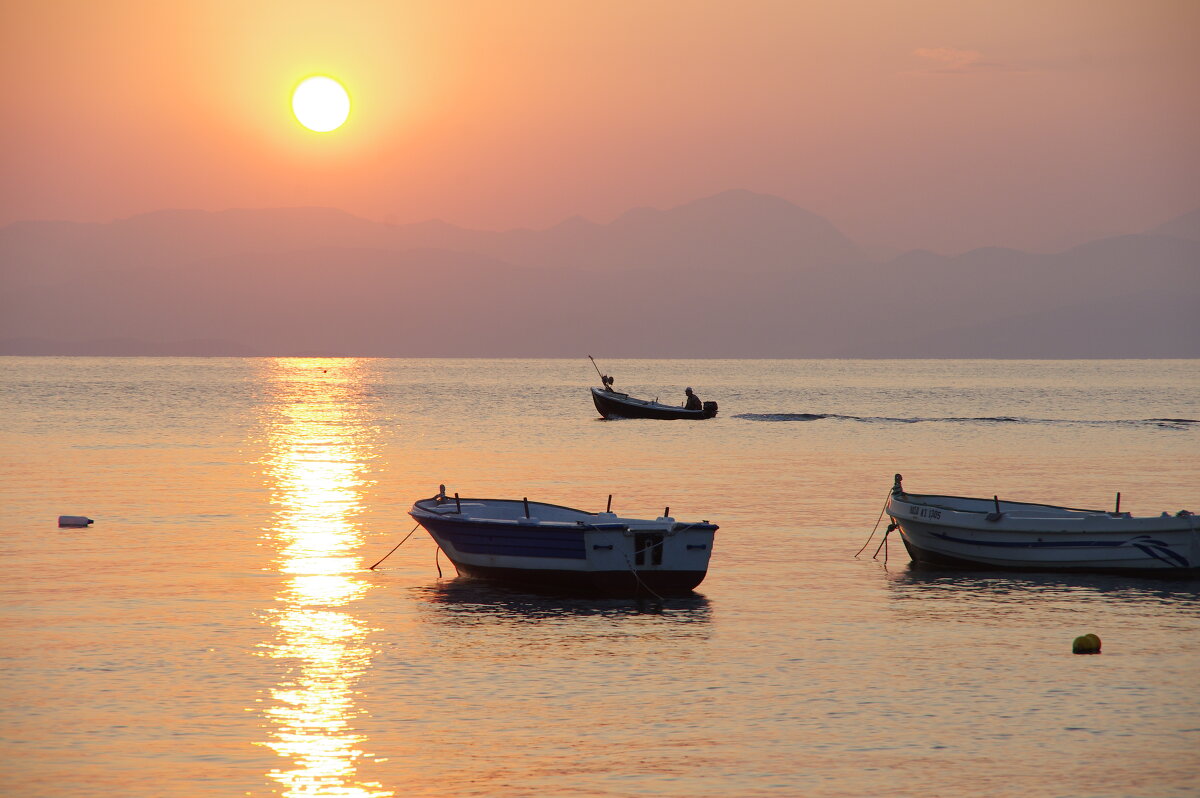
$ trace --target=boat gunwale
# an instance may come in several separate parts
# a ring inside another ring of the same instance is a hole
[[[956,529],[975,534],[983,533],[1005,537],[1026,535],[1063,536],[1072,537],[1095,535],[1103,536],[1141,534],[1176,534],[1200,531],[1200,515],[1186,511],[1181,514],[1168,514],[1135,516],[1131,513],[1069,508],[1054,505],[1004,501],[999,516],[989,506],[978,510],[952,507],[924,501],[909,501],[907,497],[928,498],[937,495],[900,493],[890,495],[885,509],[904,535],[911,534],[905,526],[913,524],[942,529]],[[911,515],[894,506],[892,502],[903,502],[909,505],[940,511],[938,516]],[[945,496],[940,498],[961,499],[990,504],[992,500]],[[1037,514],[1023,508],[1038,508],[1059,512]]]
[[[599,531],[613,531],[631,528],[629,524],[652,524],[659,522],[673,529],[684,527],[691,529],[719,529],[718,525],[707,521],[683,522],[679,520],[631,518],[614,515],[614,520],[598,520],[592,524],[580,519],[574,522],[566,521],[551,521],[538,519],[534,522],[523,524],[520,519],[478,518],[461,513],[445,514],[435,512],[421,505],[433,501],[440,507],[456,501],[456,497],[441,497],[437,495],[415,501],[408,515],[418,517],[413,510],[420,509],[424,517],[444,519],[461,523],[514,525],[534,527],[553,524],[568,529],[595,529]],[[530,508],[537,506],[569,511],[596,518],[604,513],[598,512],[593,513],[576,508],[546,502],[528,501]],[[526,500],[471,497],[457,497],[457,502],[487,502],[523,505]],[[638,527],[638,531],[654,531],[650,528]],[[440,497],[443,501],[437,502]]]

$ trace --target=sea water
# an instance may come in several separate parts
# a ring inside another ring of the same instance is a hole
[[[0,358],[0,554],[3,567],[0,657],[0,794],[18,796],[1193,796],[1200,793],[1200,581],[1099,576],[914,570],[880,512],[896,472],[911,490],[1110,509],[1116,499],[1137,515],[1200,509],[1200,361],[937,361],[599,360],[620,391],[680,404],[686,385],[721,407],[713,421],[601,421],[587,391],[600,380],[588,360]],[[719,523],[709,575],[693,597],[659,601],[547,598],[459,578],[422,529],[370,571],[414,527],[407,508],[442,485],[463,495],[545,501],[630,515]],[[1072,656],[1072,638],[1091,631],[1104,640],[1101,656]],[[63,513],[96,519],[88,529],[58,529]]]

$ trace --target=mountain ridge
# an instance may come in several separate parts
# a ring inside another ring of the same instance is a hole
[[[540,231],[471,231],[438,221],[391,227],[327,208],[160,212],[113,223],[80,227],[28,224],[0,229],[0,354],[91,353],[97,340],[113,342],[106,351],[167,352],[202,353],[206,340],[216,351],[272,354],[337,353],[380,356],[566,356],[595,347],[628,356],[843,357],[919,357],[944,352],[998,356],[1065,356],[1069,353],[1141,352],[1145,356],[1200,356],[1200,324],[1180,309],[1200,300],[1200,240],[1148,233],[1108,237],[1049,255],[988,246],[951,256],[915,250],[878,263],[818,215],[771,196],[731,190],[668,209],[623,214],[604,226],[575,217]],[[1046,332],[1039,338],[1020,334],[1033,319]],[[1165,308],[1182,319],[1166,324],[1160,318]],[[1056,326],[1055,313],[1073,322]]]

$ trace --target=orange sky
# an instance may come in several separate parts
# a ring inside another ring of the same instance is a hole
[[[1053,248],[1105,233],[1137,231],[1200,207],[1200,46],[1200,2],[1007,0],[712,2],[650,0],[506,2],[14,2],[3,0],[0,36],[5,125],[0,130],[0,225],[19,219],[108,220],[159,209],[332,205],[375,220],[410,222],[434,218],[482,228],[545,227],[577,214],[602,222],[635,205],[666,207],[734,187],[775,194],[827,217],[852,237],[869,244],[956,251],[980,245]],[[344,81],[355,103],[347,125],[330,135],[307,132],[290,116],[290,91],[303,76],[323,72]]]

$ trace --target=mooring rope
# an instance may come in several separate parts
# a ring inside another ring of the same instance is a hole
[[[886,497],[885,501],[875,524],[870,535],[860,550],[854,555],[857,559],[870,543],[887,508],[888,500]],[[888,496],[890,499],[891,489],[889,489]]]
[[[664,599],[641,580],[640,576],[628,555],[622,552],[624,558],[637,583],[648,592],[660,601]],[[659,542],[643,549],[643,553],[651,552],[657,546],[662,546],[664,542],[660,540]]]
[[[886,529],[881,543],[874,554],[872,559],[877,559],[880,549],[884,550],[884,565],[886,566],[888,559],[888,550],[886,547],[888,537],[891,531],[898,528],[898,524],[890,523]]]
[[[420,525],[419,521],[410,532],[387,554],[373,565],[371,566],[369,570],[373,570],[393,553],[406,541],[407,541]]]

